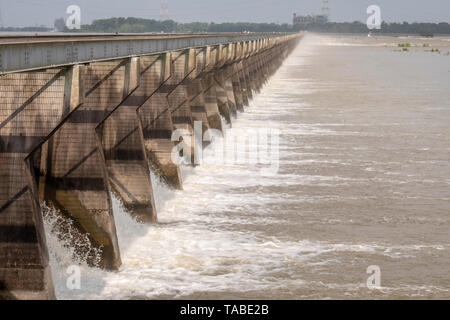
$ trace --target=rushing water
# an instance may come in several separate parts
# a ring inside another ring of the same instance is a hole
[[[194,168],[183,168],[184,191],[171,191],[153,178],[160,224],[145,226],[134,222],[115,198],[114,209],[123,264],[118,272],[107,272],[82,265],[81,290],[69,291],[66,286],[66,268],[73,263],[69,252],[48,232],[53,273],[58,299],[129,299],[198,298],[233,299],[262,298],[267,299],[450,298],[450,70],[450,39],[390,38],[324,35],[307,35],[229,131],[253,128],[280,129],[280,169],[275,176],[261,176],[260,166],[244,164],[207,164]],[[368,290],[366,268],[375,264],[381,269],[381,289]],[[400,42],[413,44],[409,51],[398,51]],[[47,218],[47,231],[54,220]],[[427,51],[439,47],[440,53]]]

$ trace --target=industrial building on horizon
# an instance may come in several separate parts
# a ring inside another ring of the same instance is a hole
[[[293,15],[293,25],[305,25],[315,23],[322,24],[326,24],[329,20],[329,0],[323,0],[322,9],[322,14],[318,15],[297,16],[296,12]]]
[[[293,21],[293,25],[304,25],[313,23],[326,24],[328,21],[328,16],[326,15],[315,15],[299,16],[298,17],[296,13],[294,13]]]

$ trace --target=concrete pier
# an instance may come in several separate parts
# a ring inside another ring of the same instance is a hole
[[[105,157],[107,172],[112,190],[122,201],[125,208],[140,222],[156,222],[157,218],[150,178],[150,172],[143,141],[138,124],[137,109],[156,89],[150,69],[159,57],[133,57],[127,63],[126,81],[124,85],[125,92],[132,92],[121,104],[110,112],[104,120],[97,125],[96,131],[100,139]]]
[[[172,58],[172,54],[168,53],[160,57],[154,68],[154,78],[158,80],[159,84],[156,90],[138,110],[140,127],[149,164],[153,171],[170,186],[178,189],[182,188],[181,176],[178,166],[171,161],[171,152],[175,145],[171,140],[172,133],[174,129],[171,112],[167,97],[167,82],[173,76]]]
[[[209,129],[224,130],[223,122],[230,126],[272,75],[301,38],[300,34],[222,34],[218,35],[128,36],[69,36],[65,38],[54,37],[53,42],[46,38],[10,39],[0,44],[0,299],[55,299],[43,220],[41,202],[45,203],[65,219],[70,220],[80,235],[87,237],[91,247],[100,251],[100,257],[88,256],[88,263],[110,270],[119,269],[121,261],[112,206],[112,194],[119,198],[129,213],[140,223],[157,223],[157,217],[150,173],[174,189],[183,189],[179,165],[173,162],[171,156],[175,146],[189,141],[193,165],[199,160],[193,158],[195,145],[203,141],[194,141],[194,121],[201,121],[201,135]],[[171,139],[175,130],[182,130],[192,139]],[[86,252],[77,247],[74,239],[75,251]]]
[[[201,86],[204,93],[205,99],[205,108],[208,120],[209,126],[213,129],[222,130],[222,122],[220,116],[219,109],[216,96],[217,96],[215,83],[214,78],[214,73],[217,69],[219,64],[218,55],[218,46],[213,47],[206,47],[206,65],[204,75],[201,80]]]

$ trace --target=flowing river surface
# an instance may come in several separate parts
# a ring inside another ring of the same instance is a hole
[[[379,299],[450,298],[450,38],[431,39],[308,34],[227,132],[236,132],[265,128],[279,130],[279,169],[276,175],[261,175],[262,165],[209,163],[193,168],[183,167],[184,191],[171,191],[154,178],[155,199],[158,209],[159,225],[142,226],[131,219],[118,200],[114,199],[114,210],[123,264],[118,272],[107,272],[81,264],[81,290],[69,290],[66,285],[68,266],[74,264],[71,253],[50,229],[58,222],[50,215],[45,219],[56,293],[59,299],[269,299]],[[368,289],[368,266],[379,266],[381,288]],[[410,43],[406,51],[398,43]]]

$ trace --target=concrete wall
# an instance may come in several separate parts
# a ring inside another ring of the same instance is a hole
[[[201,121],[202,134],[210,128],[223,130],[223,121],[229,125],[245,108],[298,42],[298,36],[280,38],[259,39],[191,48],[175,51],[33,71],[14,73],[0,76],[0,298],[23,299],[33,298],[52,299],[54,294],[40,202],[44,201],[66,219],[70,219],[81,235],[87,235],[92,247],[101,251],[99,266],[111,270],[119,268],[121,261],[111,200],[112,193],[119,197],[132,216],[142,223],[157,221],[150,171],[171,187],[181,189],[182,185],[179,166],[171,161],[171,153],[175,145],[186,142],[170,140],[175,129],[182,129],[192,138],[194,130],[194,121]],[[95,257],[90,257],[89,263],[96,265]],[[195,142],[191,138],[191,154]]]

